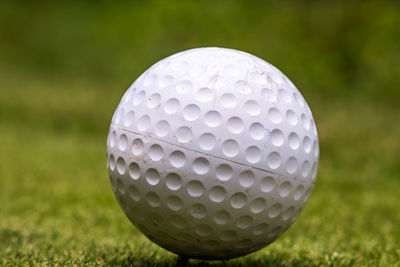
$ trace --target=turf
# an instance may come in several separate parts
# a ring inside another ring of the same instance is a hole
[[[252,5],[244,6],[238,2],[214,5],[206,1],[201,8],[208,7],[209,20],[197,34],[192,34],[189,29],[203,24],[202,16],[196,11],[199,4],[189,1],[178,7],[155,0],[154,6],[131,4],[126,12],[124,4],[111,5],[102,2],[96,7],[80,3],[64,2],[59,10],[54,6],[29,6],[8,2],[2,12],[3,36],[0,69],[0,265],[8,266],[17,265],[97,265],[168,266],[176,264],[176,256],[151,243],[130,224],[115,200],[108,180],[105,160],[107,131],[112,114],[124,91],[139,73],[157,60],[173,52],[194,46],[215,45],[239,48],[269,59],[288,74],[303,92],[313,112],[319,132],[321,157],[317,182],[308,204],[295,224],[273,244],[253,254],[229,261],[211,262],[191,260],[191,266],[400,266],[400,215],[399,211],[400,181],[400,115],[397,67],[400,58],[394,33],[398,20],[392,10],[400,10],[398,6],[391,3],[369,3],[361,8],[358,19],[368,21],[367,11],[375,10],[374,15],[365,25],[358,25],[348,10],[356,10],[357,4],[343,4],[287,5],[270,4],[287,20],[280,19],[264,5],[268,17],[249,31],[245,30],[260,11]],[[327,40],[320,40],[309,31],[311,41],[296,34],[297,30],[310,24],[308,20],[309,8],[314,12],[329,10],[327,16],[343,18],[341,22],[326,22],[323,16],[312,17],[324,25],[334,27],[326,29]],[[260,35],[270,21],[277,30],[266,30],[272,37],[259,40],[259,45],[250,43],[251,33]],[[149,31],[128,28],[127,22],[130,18],[136,23],[144,20],[146,11],[149,15]],[[366,43],[355,56],[356,39],[343,24],[353,27]],[[339,51],[325,54],[337,33],[345,39],[334,45]],[[142,44],[129,37],[118,39],[118,30],[123,34],[135,34],[143,39]],[[84,45],[81,50],[78,45],[71,48],[64,43],[69,38]],[[32,21],[32,32],[24,31],[21,20]],[[242,22],[234,20],[240,9],[249,21]],[[171,31],[162,27],[163,20],[171,19]],[[373,34],[379,35],[385,49],[380,49]],[[127,13],[140,9],[139,16],[131,18]],[[314,49],[305,50],[305,55],[298,51],[314,44]],[[192,21],[191,25],[176,26],[183,21]],[[290,27],[279,26],[281,21],[286,21]],[[217,31],[227,29],[223,38]],[[161,20],[156,16],[166,10]],[[83,24],[81,31],[73,30]],[[311,66],[306,70],[301,63]],[[123,58],[124,53],[132,59]],[[221,13],[225,19],[218,19]],[[154,7],[156,14],[150,12]]]

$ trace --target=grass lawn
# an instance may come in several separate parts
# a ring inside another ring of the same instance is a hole
[[[27,80],[2,79],[2,84],[7,84],[8,96],[0,100],[3,116],[0,125],[0,137],[2,141],[0,153],[0,203],[0,264],[5,265],[98,265],[168,265],[175,263],[175,256],[151,243],[130,224],[114,198],[107,175],[105,157],[107,127],[113,111],[124,89],[108,90],[96,84],[74,82],[56,83],[27,76]],[[264,266],[269,264],[275,266],[362,265],[396,265],[400,251],[399,204],[400,186],[398,157],[399,153],[400,115],[398,107],[346,99],[323,100],[314,98],[310,104],[317,122],[320,137],[321,155],[319,174],[315,189],[303,213],[289,231],[268,247],[248,256],[230,261],[212,263],[222,266]],[[193,266],[209,266],[206,262],[192,261]]]
[[[174,52],[192,47],[212,45],[242,49],[264,58],[281,69],[300,88],[313,112],[320,139],[320,163],[316,186],[302,214],[290,229],[271,245],[253,254],[229,261],[211,262],[191,260],[189,266],[400,266],[400,106],[399,43],[400,5],[394,2],[376,1],[361,4],[356,1],[307,3],[302,1],[293,5],[250,1],[179,1],[166,5],[167,1],[119,2],[98,1],[95,5],[85,1],[67,1],[53,4],[7,1],[0,10],[0,262],[1,266],[94,265],[169,266],[175,264],[177,257],[147,240],[126,218],[114,197],[109,181],[106,166],[106,137],[113,112],[128,85],[152,63]]]

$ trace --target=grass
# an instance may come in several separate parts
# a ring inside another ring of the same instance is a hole
[[[221,1],[214,5],[209,1],[198,2],[190,1],[168,4],[162,1],[153,1],[145,4],[120,2],[112,5],[101,1],[95,6],[85,2],[63,2],[60,9],[54,5],[37,4],[32,5],[6,0],[0,14],[0,33],[3,38],[0,47],[0,266],[52,265],[94,265],[169,266],[175,264],[176,256],[151,243],[130,224],[115,200],[108,180],[105,157],[108,126],[115,107],[130,82],[152,63],[169,54],[189,47],[211,45],[228,46],[248,51],[267,59],[282,69],[301,89],[313,112],[319,132],[321,157],[317,184],[303,213],[289,231],[268,247],[242,258],[218,262],[190,261],[191,266],[400,266],[400,204],[400,141],[399,74],[398,26],[400,6],[391,2],[379,1],[361,4],[351,1],[345,3],[262,4]],[[131,26],[149,21],[147,28]]]
[[[105,163],[105,144],[108,122],[123,90],[106,90],[97,84],[81,84],[77,82],[55,83],[37,79],[33,83],[27,74],[27,81],[1,80],[9,89],[8,97],[0,99],[0,106],[12,111],[0,122],[0,138],[2,142],[0,153],[0,201],[2,205],[0,212],[0,264],[5,265],[100,265],[167,266],[175,263],[176,257],[151,243],[130,224],[114,199],[108,180]],[[340,99],[330,99],[328,104],[325,99],[315,99],[310,105],[314,112],[318,126],[321,145],[321,159],[318,181],[308,204],[299,219],[290,230],[270,246],[254,254],[230,261],[214,263],[218,266],[259,266],[380,265],[393,265],[398,263],[400,253],[398,199],[400,189],[398,157],[400,150],[398,137],[400,132],[400,115],[398,107]],[[193,261],[193,266],[207,266],[211,263]]]

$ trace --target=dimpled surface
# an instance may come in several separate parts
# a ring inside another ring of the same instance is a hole
[[[181,52],[160,61],[151,67],[132,84],[123,97],[113,117],[108,138],[107,162],[112,188],[120,205],[133,224],[155,243],[175,253],[197,258],[212,259],[222,259],[236,257],[253,252],[269,244],[285,232],[300,214],[308,199],[315,183],[319,156],[319,146],[316,128],[310,109],[301,94],[285,75],[268,63],[252,55],[236,50],[220,48],[199,48]]]

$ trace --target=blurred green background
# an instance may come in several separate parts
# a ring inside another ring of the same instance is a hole
[[[2,1],[0,7],[0,265],[102,265],[167,266],[175,263],[176,257],[146,240],[128,221],[114,199],[107,175],[105,157],[107,131],[113,112],[126,89],[149,66],[172,53],[191,48],[205,46],[228,47],[245,51],[262,58],[276,66],[292,80],[302,92],[313,112],[319,133],[321,154],[318,180],[310,201],[297,222],[277,241],[261,251],[232,261],[211,263],[193,261],[191,265],[202,266],[214,264],[225,266],[301,266],[400,265],[400,105],[400,3],[394,1],[97,1]]]

